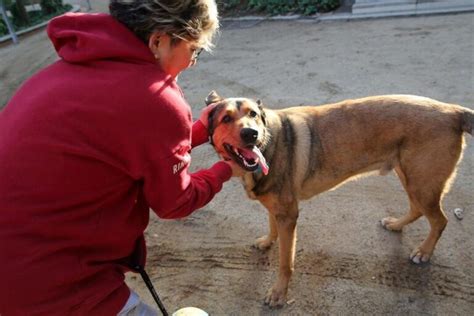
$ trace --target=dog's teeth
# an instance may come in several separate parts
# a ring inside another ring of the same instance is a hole
[[[245,166],[251,168],[255,167],[257,164],[257,162],[250,163],[245,159],[242,160]]]

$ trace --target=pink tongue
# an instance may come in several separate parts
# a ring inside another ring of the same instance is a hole
[[[265,158],[261,152],[258,148],[259,147],[254,146],[252,150],[250,150],[243,148],[239,148],[240,153],[246,157],[248,159],[253,159],[258,162],[261,168],[264,175],[267,175],[269,171],[269,167],[268,166]]]

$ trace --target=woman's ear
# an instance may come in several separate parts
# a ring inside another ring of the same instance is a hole
[[[162,35],[163,34],[159,32],[155,32],[149,37],[148,46],[157,61],[160,57],[160,51],[159,53],[160,47],[160,42]]]

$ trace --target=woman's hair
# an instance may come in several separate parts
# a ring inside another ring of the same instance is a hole
[[[181,39],[192,41],[197,41],[201,47],[208,51],[213,47],[212,39],[219,29],[219,24],[217,8],[215,0],[110,0],[109,9],[112,16],[126,26],[143,41],[147,43],[153,32],[158,31],[168,34],[173,38],[173,43],[177,43]]]

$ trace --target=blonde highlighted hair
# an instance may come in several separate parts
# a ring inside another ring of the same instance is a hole
[[[165,33],[173,37],[176,41],[183,40],[197,42],[200,47],[208,51],[212,50],[214,37],[217,33],[219,28],[219,20],[217,6],[214,0],[111,0],[109,6],[110,14],[116,19],[125,25],[143,41],[148,44],[149,37],[156,31]]]

